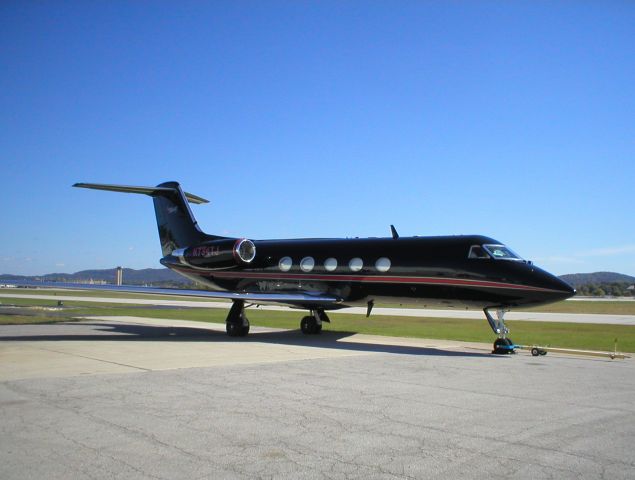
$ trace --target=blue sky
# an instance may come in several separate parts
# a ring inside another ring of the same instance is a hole
[[[7,1],[0,3],[0,151],[3,209],[0,231],[0,273],[37,274],[121,265],[134,268],[157,267],[160,251],[150,198],[70,188],[75,181],[150,185],[177,179],[187,191],[209,198],[212,204],[192,207],[200,225],[210,233],[259,238],[386,236],[393,222],[402,235],[485,234],[506,243],[523,256],[557,274],[609,270],[635,275],[634,187],[635,183],[635,3],[623,1],[583,2],[449,2],[445,1],[199,2],[51,2]]]

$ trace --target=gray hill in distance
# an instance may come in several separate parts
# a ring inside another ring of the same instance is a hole
[[[116,268],[111,269],[93,270],[86,270],[73,273],[54,273],[36,276],[24,276],[5,274],[0,275],[0,280],[5,281],[22,281],[20,280],[55,282],[84,283],[91,281],[100,282],[115,283],[116,273]],[[190,280],[185,278],[166,268],[152,268],[136,270],[128,268],[123,268],[123,283],[131,285],[163,285],[170,284],[187,286],[193,284]]]
[[[597,284],[626,283],[635,284],[635,277],[623,274],[612,272],[595,272],[593,273],[584,273],[568,274],[560,276],[560,278],[576,288],[580,287],[582,285]]]

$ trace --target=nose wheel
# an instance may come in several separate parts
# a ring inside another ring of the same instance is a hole
[[[504,319],[505,310],[501,308],[496,308],[496,318],[493,317],[490,312],[490,307],[484,309],[487,320],[494,333],[498,335],[498,336],[493,345],[492,354],[515,354],[515,345],[512,340],[508,337],[509,331],[505,324]]]
[[[494,343],[492,353],[495,354],[515,354],[515,346],[511,339],[507,338],[497,338]]]

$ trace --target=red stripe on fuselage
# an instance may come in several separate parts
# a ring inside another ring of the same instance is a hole
[[[416,284],[476,287],[553,292],[557,292],[557,290],[531,286],[499,282],[450,278],[426,277],[400,276],[367,276],[359,275],[299,274],[232,271],[218,271],[198,270],[178,267],[179,270],[203,276],[230,279],[234,278],[239,279],[293,280],[338,281],[369,283]]]

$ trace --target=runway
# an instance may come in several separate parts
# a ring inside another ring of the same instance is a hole
[[[407,478],[598,478],[627,479],[635,472],[635,454],[631,444],[635,434],[635,360],[615,361],[551,355],[534,358],[525,353],[504,357],[489,355],[490,345],[431,340],[389,338],[327,332],[319,336],[304,336],[297,331],[255,328],[247,339],[228,338],[218,325],[128,317],[99,319],[67,324],[0,326],[0,474],[3,479],[42,478],[113,478],[117,479],[228,478],[386,479]]]
[[[28,298],[50,300],[73,301],[85,301],[125,304],[156,305],[182,307],[211,308],[229,308],[229,302],[215,301],[137,298],[90,297],[64,294],[60,295],[42,294],[15,294],[1,293],[0,298]],[[623,325],[635,325],[635,315],[581,314],[527,312],[513,311],[506,313],[505,320],[515,320],[545,322],[582,323]],[[377,307],[372,310],[372,315],[387,315],[413,317],[458,318],[484,320],[484,313],[479,310],[455,310],[408,308],[385,308]],[[354,307],[338,310],[337,313],[350,314],[366,314],[366,308]],[[264,305],[257,308],[264,310],[279,311],[290,311],[288,307]]]

